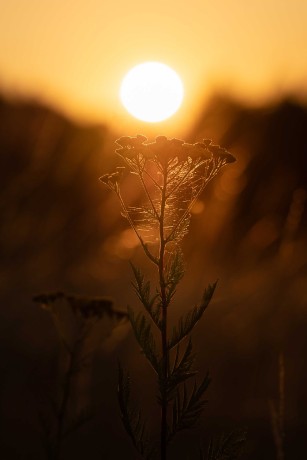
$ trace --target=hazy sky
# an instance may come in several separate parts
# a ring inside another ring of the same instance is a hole
[[[179,114],[173,119],[180,124],[190,115],[189,119],[214,88],[225,88],[253,101],[262,100],[270,94],[290,89],[307,93],[307,0],[156,0],[152,2],[141,0],[0,0],[0,86],[14,92],[37,95],[61,107],[77,118],[89,117],[117,123],[128,121],[118,99],[119,85],[125,73],[135,64],[149,60],[161,61],[175,68],[184,81],[186,94],[184,104]]]

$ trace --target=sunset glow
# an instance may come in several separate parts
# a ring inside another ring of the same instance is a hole
[[[125,77],[122,82],[120,90],[120,97],[124,106],[131,115],[140,120],[148,122],[156,122],[164,120],[173,115],[179,108],[183,99],[183,85],[177,73],[172,69],[164,64],[157,62],[146,62],[132,68]]]
[[[262,2],[231,2],[227,0],[216,2],[205,2],[193,0],[187,4],[175,2],[155,2],[150,9],[147,3],[139,0],[106,3],[98,0],[80,0],[76,2],[55,0],[51,2],[36,0],[2,2],[0,22],[0,90],[13,95],[18,94],[42,100],[81,120],[104,121],[117,128],[119,123],[138,123],[123,108],[119,95],[119,89],[124,76],[133,66],[146,61],[157,61],[166,63],[178,73],[184,84],[185,94],[182,109],[176,118],[170,118],[168,126],[180,134],[192,125],[212,94],[226,92],[249,102],[261,103],[280,94],[291,92],[303,96],[307,94],[306,78],[307,2],[303,0],[288,2],[267,1],[264,8]]]

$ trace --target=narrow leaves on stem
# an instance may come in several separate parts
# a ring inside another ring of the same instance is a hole
[[[150,324],[142,313],[135,315],[132,309],[128,306],[128,311],[130,322],[134,332],[136,338],[143,352],[157,374],[159,375],[161,367],[160,364],[161,360],[158,355],[154,338],[152,333]]]
[[[176,396],[173,404],[172,419],[172,426],[168,434],[168,441],[169,443],[175,434],[182,430],[191,428],[198,420],[207,401],[202,398],[209,385],[211,380],[208,373],[198,386],[196,380],[191,393],[189,396],[187,386],[184,384],[182,393],[178,387],[176,390]]]
[[[175,391],[178,385],[184,382],[197,374],[197,371],[191,370],[195,360],[195,356],[192,352],[192,343],[190,338],[185,350],[181,358],[180,357],[180,347],[181,346],[177,345],[175,359],[172,367],[169,371],[168,376],[166,382],[166,396],[168,401],[172,400],[176,395]]]
[[[184,275],[184,266],[183,257],[181,251],[177,250],[170,258],[166,268],[166,277],[165,281],[166,293],[166,301],[168,306],[176,292],[176,288],[179,283]]]
[[[207,289],[205,290],[201,304],[190,311],[184,316],[180,318],[178,326],[173,328],[172,336],[168,344],[169,349],[171,349],[180,343],[187,335],[191,333],[196,324],[201,318],[204,312],[208,306],[215,290],[217,282],[209,285]]]
[[[118,399],[122,421],[127,433],[130,437],[135,448],[145,460],[150,460],[154,457],[155,451],[150,445],[147,433],[145,422],[142,421],[141,412],[135,408],[135,403],[133,403],[133,407],[131,407],[130,394],[130,378],[129,374],[125,372],[119,363],[118,370]]]
[[[161,330],[161,320],[160,318],[161,306],[159,303],[155,304],[158,297],[158,293],[151,297],[150,292],[151,284],[150,286],[150,281],[145,281],[144,276],[138,268],[136,268],[132,263],[131,265],[135,278],[135,282],[132,282],[132,285],[135,291],[137,296],[149,314],[153,321],[156,326]]]

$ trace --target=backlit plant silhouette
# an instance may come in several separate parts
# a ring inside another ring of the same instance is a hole
[[[180,244],[189,229],[191,208],[208,183],[224,165],[236,160],[228,151],[206,140],[200,143],[190,144],[178,139],[168,139],[161,135],[152,143],[146,143],[147,137],[139,135],[135,137],[122,137],[115,142],[119,147],[116,151],[123,161],[123,166],[117,168],[113,173],[104,175],[100,180],[115,192],[121,204],[122,213],[135,232],[148,259],[155,265],[158,278],[158,286],[153,289],[151,281],[146,279],[141,270],[132,265],[134,277],[133,288],[147,314],[136,313],[128,307],[129,318],[136,338],[142,351],[154,370],[158,381],[158,402],[161,407],[160,446],[160,459],[167,459],[167,447],[177,433],[193,426],[198,419],[205,405],[204,394],[210,382],[210,378],[208,374],[198,383],[195,378],[197,372],[194,368],[195,355],[192,349],[191,332],[204,313],[214,293],[216,283],[210,284],[205,290],[200,304],[179,319],[178,325],[170,328],[168,321],[168,311],[172,304],[177,287],[184,274],[184,264]],[[119,366],[118,397],[123,424],[135,447],[142,457],[148,459],[156,457],[157,453],[140,413],[130,399],[130,378],[128,373]],[[127,204],[122,193],[121,178],[127,174],[134,175],[144,194],[142,204],[138,207]],[[218,456],[208,453],[208,458],[223,458]],[[195,379],[194,385],[190,386],[187,381]],[[155,338],[158,331],[159,346]]]
[[[68,295],[61,292],[36,295],[32,300],[50,313],[59,336],[64,360],[64,368],[60,376],[60,382],[58,394],[56,398],[51,397],[52,412],[48,414],[40,413],[40,417],[44,433],[43,440],[48,460],[60,460],[62,447],[67,435],[77,430],[85,423],[92,419],[94,414],[89,407],[78,407],[80,403],[78,395],[73,396],[73,388],[76,384],[82,370],[86,369],[90,370],[95,351],[111,332],[113,328],[127,318],[127,313],[114,309],[112,300],[105,298],[91,298]],[[106,329],[106,320],[110,320],[111,324]]]

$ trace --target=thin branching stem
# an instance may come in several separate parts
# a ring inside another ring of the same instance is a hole
[[[152,208],[154,214],[157,219],[158,221],[160,217],[155,207],[149,192],[144,180],[143,176],[143,172],[145,172],[145,167],[142,171],[140,167],[139,170],[139,174],[140,180],[142,184],[143,188],[148,199]]]
[[[161,186],[147,170],[148,169],[144,168],[144,172],[149,178],[158,189],[161,193],[162,190],[162,187]]]
[[[129,212],[126,206],[124,201],[121,196],[119,189],[116,192],[126,217],[131,227],[134,231],[142,246],[144,251],[148,257],[154,264],[158,265],[158,261],[157,260],[149,250],[147,246],[144,242],[137,229],[133,221],[130,216]]]
[[[217,171],[213,170],[212,170],[209,175],[203,182],[203,184],[190,202],[187,208],[180,218],[174,226],[171,232],[168,236],[166,240],[167,242],[171,240],[176,232],[180,225],[189,214],[190,214],[191,210],[195,203],[198,198],[208,183],[217,173]]]
[[[161,296],[162,316],[161,338],[162,350],[162,388],[161,423],[161,460],[166,460],[167,438],[167,415],[168,403],[165,388],[168,375],[168,367],[169,369],[168,360],[169,356],[167,344],[167,305],[166,286],[164,273],[165,251],[166,242],[164,236],[164,221],[166,202],[167,165],[165,164],[163,174],[163,185],[161,199],[161,210],[159,234],[160,241],[159,260],[159,279]]]
[[[56,439],[54,460],[58,460],[60,457],[62,443],[64,435],[65,421],[66,418],[68,405],[71,393],[71,383],[74,372],[75,361],[76,349],[76,345],[72,351],[72,352],[68,354],[68,360],[69,358],[68,366],[64,381],[62,397],[60,405],[58,412],[58,418]]]
[[[178,176],[182,175],[181,174],[181,171],[184,169],[185,165],[186,164],[182,163],[179,168],[178,170],[177,168],[176,174],[174,174],[172,178],[168,181],[167,186],[170,187],[170,186],[173,182],[177,180],[178,181]],[[172,191],[173,194],[175,188],[173,188]],[[181,179],[179,182],[182,183]],[[169,194],[167,197],[168,198]],[[178,186],[178,182],[177,183]],[[176,187],[177,189],[177,186]]]
[[[199,165],[197,165],[190,169],[184,174],[182,176],[175,186],[171,189],[171,192],[165,197],[168,198],[177,191],[187,179],[189,175],[195,171]],[[180,176],[181,171],[182,167],[179,170],[176,175]]]

